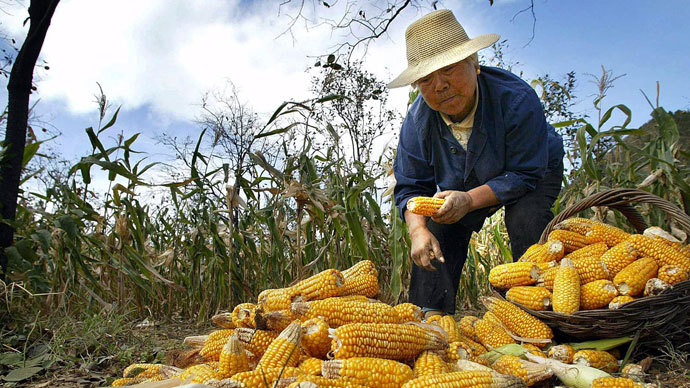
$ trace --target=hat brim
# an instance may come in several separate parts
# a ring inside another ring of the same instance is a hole
[[[406,69],[397,77],[387,84],[387,87],[392,89],[409,85],[421,78],[441,68],[465,59],[480,50],[489,47],[500,39],[500,35],[496,34],[485,34],[476,37],[458,46],[437,55],[421,61],[417,64]]]

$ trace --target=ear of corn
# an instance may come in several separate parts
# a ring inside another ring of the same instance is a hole
[[[235,327],[244,327],[255,328],[255,324],[254,320],[257,307],[254,303],[241,303],[236,306],[233,310],[231,314],[231,318],[232,322]]]
[[[512,355],[506,354],[497,359],[492,365],[492,368],[496,371],[503,374],[515,376],[523,380],[527,386],[531,386],[541,381],[551,378],[553,375],[553,371],[545,365],[538,364],[523,360],[518,357]]]
[[[479,320],[477,316],[467,315],[462,317],[458,323],[461,333],[465,336],[471,338],[469,339],[477,340],[475,333],[474,327],[473,326],[475,322]]]
[[[340,298],[328,298],[321,300],[316,300],[308,302],[296,302],[291,305],[291,311],[304,320],[320,317],[332,328],[336,328],[345,324],[358,322],[363,323],[401,323],[401,319],[395,309],[389,305],[384,303],[373,303],[343,300]]]
[[[553,291],[553,287],[556,275],[558,271],[558,267],[553,267],[548,269],[541,273],[537,282],[536,285],[548,289],[549,291]]]
[[[401,360],[413,358],[425,350],[442,349],[447,346],[447,341],[440,332],[411,324],[352,323],[338,327],[333,331],[331,352],[333,357],[338,358],[361,357],[374,357]]]
[[[333,269],[328,269],[299,282],[292,287],[298,295],[308,301],[333,297],[340,295],[343,291],[345,283],[344,277],[340,271]]]
[[[618,361],[609,353],[605,351],[593,350],[587,349],[585,350],[581,350],[576,352],[573,357],[573,363],[581,365],[590,366],[604,371],[610,373],[616,373],[619,368]]]
[[[471,347],[465,343],[461,341],[457,341],[455,342],[451,342],[446,350],[445,355],[450,362],[454,362],[461,359],[469,359],[473,354]]]
[[[409,381],[402,386],[402,388],[413,388],[442,387],[463,388],[468,387],[482,388],[501,387],[499,388],[519,387],[523,383],[518,383],[515,377],[502,375],[495,372],[475,370],[468,370],[464,371],[453,372],[436,375],[429,375],[418,377]]]
[[[445,315],[438,322],[442,329],[447,333],[448,337],[448,343],[458,341],[461,333],[459,328],[453,316],[449,315]]]
[[[474,324],[476,334],[482,344],[487,347],[491,348],[495,348],[515,343],[515,340],[508,334],[504,328],[494,323],[484,320],[479,320]]]
[[[262,356],[257,367],[258,368],[268,368],[288,366],[291,367],[297,366],[299,358],[299,348],[303,335],[303,328],[299,322],[293,322],[281,332],[279,336],[274,340],[270,344]]]
[[[324,377],[333,379],[340,378],[350,379],[356,383],[369,387],[374,388],[400,387],[407,381],[413,378],[413,372],[410,367],[397,361],[379,358],[359,357],[333,360],[324,362],[322,372]]]
[[[636,382],[630,378],[622,377],[599,377],[601,378],[594,379],[592,383],[591,388],[644,388],[644,385]]]
[[[684,281],[688,280],[690,277],[690,271],[684,269],[676,266],[670,265],[665,265],[659,268],[658,274],[658,278],[671,285]]]
[[[420,197],[414,197],[408,200],[407,205],[407,210],[415,214],[427,216],[433,216],[436,212],[442,206],[446,199],[439,198],[427,197],[418,196]]]
[[[572,364],[574,355],[576,350],[570,345],[566,344],[560,344],[551,347],[548,351],[548,357],[561,362],[568,364]]]
[[[393,306],[393,308],[398,314],[402,323],[409,322],[422,322],[422,309],[418,306],[411,303],[403,303]]]
[[[566,230],[578,233],[584,235],[589,231],[594,224],[601,224],[601,222],[595,220],[579,217],[572,217],[562,221],[555,225],[554,229]]]
[[[230,377],[236,373],[242,372],[250,370],[248,357],[244,350],[244,348],[235,335],[232,335],[224,346],[220,355],[218,367],[218,378],[225,378]]]
[[[651,278],[646,282],[643,293],[644,296],[652,296],[661,294],[664,291],[672,287],[670,285],[662,280],[658,278]]]
[[[308,375],[321,376],[322,366],[324,361],[320,358],[310,357],[299,363],[298,368],[306,374]]]
[[[512,263],[500,264],[490,270],[489,281],[494,287],[501,289],[508,289],[512,287],[531,285],[536,283],[540,272],[538,267],[534,263],[526,262],[514,262]]]
[[[514,287],[508,290],[506,294],[506,299],[512,302],[520,304],[533,310],[542,311],[547,310],[551,307],[552,301],[552,293],[547,289],[543,287],[531,286],[517,286],[519,287]]]
[[[609,304],[609,309],[615,309],[619,308],[625,304],[631,302],[635,300],[636,299],[631,296],[627,295],[621,295],[614,297],[610,303]]]
[[[274,331],[245,328],[237,328],[236,333],[238,338],[248,352],[249,351],[254,357],[261,358],[273,340],[277,337],[279,333]]]
[[[233,329],[237,326],[233,323],[232,318],[232,313],[230,312],[223,312],[225,313],[220,313],[215,315],[212,317],[212,321],[218,326],[224,329]]]
[[[656,261],[652,258],[646,257],[637,260],[624,268],[614,278],[613,282],[621,295],[637,296],[643,293],[646,282],[650,279],[655,277],[658,269]]]
[[[183,383],[203,383],[211,379],[217,379],[220,377],[218,373],[214,368],[209,365],[205,364],[197,364],[189,367],[183,370],[178,377]]]
[[[600,257],[609,274],[613,279],[620,271],[639,257],[638,253],[630,242],[624,241],[611,248]]]
[[[290,324],[299,318],[289,310],[284,310],[264,312],[260,309],[258,309],[255,315],[256,328],[266,330],[271,330],[280,332],[286,328]]]
[[[592,244],[584,247],[574,251],[565,256],[570,259],[575,261],[583,257],[593,257],[600,258],[608,249],[607,245],[602,242]]]
[[[207,339],[199,353],[206,361],[218,361],[222,350],[228,340],[234,333],[236,329],[223,329],[212,332]]]
[[[609,247],[612,247],[629,238],[630,234],[617,227],[601,223],[597,223],[592,225],[590,229],[585,236],[587,244],[593,244],[603,242]]]
[[[563,259],[554,280],[553,299],[553,311],[571,315],[579,310],[580,298],[580,278],[570,259]]]
[[[415,377],[438,374],[450,372],[450,366],[437,351],[424,351],[415,359],[413,370]]]
[[[547,358],[547,355],[538,347],[532,344],[528,343],[523,343],[521,346],[527,350],[530,353],[540,357]]]
[[[313,357],[321,358],[325,358],[331,346],[331,339],[329,336],[329,326],[325,321],[319,318],[313,318],[303,322],[304,331],[304,335],[302,340],[302,344],[309,355]]]
[[[265,312],[285,310],[289,309],[293,299],[297,294],[293,288],[282,288],[278,289],[268,289],[261,292],[258,296],[258,306]]]
[[[669,265],[673,265],[684,269],[690,271],[690,258],[686,257],[684,254],[670,246],[647,236],[636,234],[630,236],[628,240],[642,255],[653,258],[657,262],[658,266]]]
[[[564,244],[558,240],[551,240],[543,244],[534,244],[520,257],[519,262],[527,262],[542,263],[560,260],[564,254]]]
[[[296,377],[294,382],[286,388],[368,388],[364,385],[358,384],[351,379],[345,378],[331,379],[320,376],[308,375]],[[278,387],[282,387],[282,386],[279,380]]]
[[[551,340],[553,337],[553,332],[545,323],[509,302],[492,297],[486,297],[481,299],[485,305],[501,322],[506,329],[520,337],[537,340]],[[537,343],[534,344],[538,346],[544,346],[548,341]]]
[[[609,274],[604,265],[601,259],[591,256],[586,256],[572,261],[574,267],[577,271],[582,285],[596,280],[609,279]]]
[[[226,385],[223,386],[230,387],[272,387],[275,382],[282,378],[298,377],[304,373],[301,370],[295,367],[279,367],[275,368],[259,368],[250,371],[237,373],[230,378],[222,380]]]
[[[563,243],[564,251],[565,253],[569,253],[575,251],[584,247],[589,244],[586,241],[585,236],[575,232],[563,230],[554,230],[548,234],[547,241],[552,241],[557,240]]]
[[[373,262],[369,260],[361,260],[351,267],[343,271],[344,286],[340,295],[361,295],[369,297],[375,297],[378,293],[378,272]]]
[[[618,291],[612,281],[605,279],[598,280],[582,285],[580,295],[580,308],[584,310],[589,309],[597,309],[608,306],[612,299],[618,295]]]
[[[471,349],[472,355],[477,356],[478,356],[487,352],[487,350],[482,344],[478,342],[478,338],[475,342],[475,340],[465,336],[461,334],[459,337],[459,342],[461,342],[466,345]]]

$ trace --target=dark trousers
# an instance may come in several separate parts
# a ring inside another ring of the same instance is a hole
[[[439,242],[446,263],[432,262],[438,271],[428,271],[413,263],[408,301],[423,308],[443,311],[447,314],[455,314],[456,296],[464,263],[467,257],[470,238],[473,230],[458,222],[454,224],[439,224],[429,219],[426,225]],[[545,177],[537,183],[535,188],[513,204],[506,206],[505,213],[506,227],[510,238],[513,261],[517,260],[529,246],[538,241],[545,227],[553,218],[552,207],[561,189],[563,167],[562,162],[559,167],[546,173]]]

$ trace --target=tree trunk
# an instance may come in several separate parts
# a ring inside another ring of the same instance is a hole
[[[30,28],[26,38],[16,58],[11,70],[8,85],[8,109],[6,133],[4,144],[7,149],[4,157],[0,162],[0,214],[3,220],[13,222],[16,218],[17,202],[22,163],[26,139],[30,95],[32,86],[33,71],[46,36],[47,31],[59,0],[32,0],[29,7]],[[2,278],[7,279],[8,258],[4,250],[13,244],[14,228],[6,223],[0,221],[0,265],[2,269]]]

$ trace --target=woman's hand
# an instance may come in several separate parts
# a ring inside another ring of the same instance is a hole
[[[434,271],[436,270],[430,262],[435,258],[444,263],[444,261],[438,240],[433,235],[424,225],[410,230],[411,248],[411,252],[412,260],[419,266],[429,271]]]
[[[435,222],[443,224],[449,224],[457,222],[471,210],[472,204],[472,198],[468,192],[449,190],[438,192],[433,197],[440,198],[445,198],[445,202],[432,218]]]

